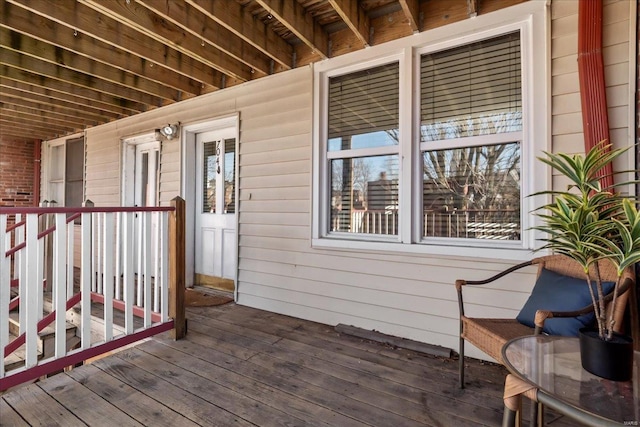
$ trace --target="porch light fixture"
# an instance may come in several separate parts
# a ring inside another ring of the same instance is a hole
[[[177,124],[168,124],[164,126],[158,130],[162,136],[164,136],[166,139],[171,140],[177,136],[179,128],[179,123]]]

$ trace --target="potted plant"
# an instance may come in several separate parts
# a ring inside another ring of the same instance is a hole
[[[616,193],[615,188],[628,183],[620,183],[610,188],[603,188],[600,180],[605,166],[629,149],[611,149],[611,145],[601,142],[584,155],[569,155],[562,153],[546,153],[540,160],[571,181],[566,190],[554,190],[535,193],[553,195],[553,201],[535,210],[544,223],[533,228],[547,233],[543,248],[570,257],[582,267],[590,292],[597,329],[580,331],[581,355],[583,367],[594,374],[614,380],[629,380],[632,371],[633,347],[630,337],[615,335],[612,315],[607,315],[603,286],[597,262],[606,258],[616,267],[618,277],[613,287],[611,303],[615,307],[620,290],[623,274],[629,267],[640,261],[640,217],[634,200]],[[609,356],[609,352],[622,348],[625,353],[621,355]],[[607,368],[604,362],[614,357],[612,368]]]

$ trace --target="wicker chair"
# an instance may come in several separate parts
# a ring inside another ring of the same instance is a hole
[[[554,317],[574,317],[594,311],[591,305],[579,310],[570,312],[555,312],[543,310],[537,310],[535,317],[535,329],[519,323],[516,319],[470,318],[465,315],[462,293],[463,287],[467,285],[483,285],[494,281],[526,266],[538,265],[538,276],[543,268],[567,276],[583,278],[584,274],[581,267],[573,260],[563,255],[551,255],[538,258],[519,264],[485,280],[456,280],[455,284],[458,296],[460,314],[459,371],[460,388],[464,388],[464,342],[467,340],[503,365],[501,350],[504,344],[511,339],[536,333],[541,333],[545,320]],[[635,292],[635,277],[633,269],[629,268],[624,275],[622,284],[617,299],[614,317],[616,321],[614,329],[619,333],[624,326],[624,320],[625,310],[631,294],[631,301],[636,301]],[[617,277],[616,270],[609,261],[599,261],[599,267],[601,276],[603,281],[615,281]],[[630,309],[633,328],[631,332],[637,350],[639,341],[637,304],[630,304]],[[613,295],[609,294],[605,300],[610,301]]]

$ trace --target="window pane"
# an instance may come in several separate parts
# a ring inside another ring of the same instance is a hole
[[[520,240],[520,143],[515,142],[505,144],[423,152],[423,237],[445,237],[502,240]]]
[[[225,200],[225,206],[224,213],[235,213],[235,139],[227,139],[225,142],[225,156],[224,167],[225,171],[224,176]]]
[[[331,222],[329,231],[338,232],[398,235],[398,189],[399,161],[397,155],[388,155],[335,160],[331,160],[331,187],[332,191],[331,206]]]
[[[77,207],[82,206],[83,198],[84,153],[84,138],[69,140],[66,142],[65,179],[65,200],[64,202],[66,207]]]
[[[399,63],[393,63],[341,76],[329,78],[328,135],[329,151],[398,145],[399,101]]]
[[[215,213],[216,205],[216,174],[218,165],[216,153],[216,142],[213,141],[203,143],[203,202],[202,204],[204,213]]]
[[[518,131],[522,131],[522,113],[520,39],[519,33],[516,32],[499,37],[440,52],[423,55],[421,61],[421,142]]]

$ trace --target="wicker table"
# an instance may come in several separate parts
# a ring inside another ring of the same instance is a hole
[[[511,426],[520,421],[522,395],[553,409],[560,413],[586,425],[598,426],[619,425],[640,426],[640,352],[635,351],[634,373],[632,381],[616,382],[603,379],[589,373],[581,367],[578,338],[538,335],[516,338],[506,343],[502,350],[503,360],[510,373],[505,380],[505,409],[503,426]]]

